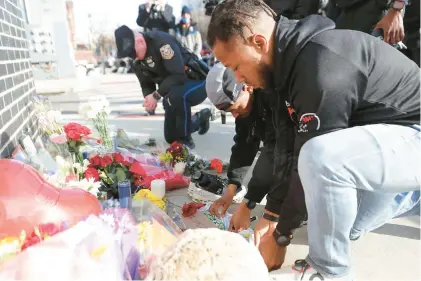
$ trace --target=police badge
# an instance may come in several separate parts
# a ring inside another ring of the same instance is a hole
[[[174,57],[174,52],[170,45],[168,43],[160,48],[161,55],[163,59],[168,60],[172,59],[173,55]]]

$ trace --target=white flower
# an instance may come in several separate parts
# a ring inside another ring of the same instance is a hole
[[[84,173],[87,169],[90,163],[89,160],[85,159],[83,161],[83,171]]]
[[[183,174],[185,170],[186,164],[186,162],[177,162],[174,166],[173,170],[174,170],[175,173],[179,174]]]
[[[46,115],[48,120],[51,122],[56,122],[61,120],[62,116],[61,117],[61,112],[59,111],[53,110],[49,110]]]
[[[72,181],[68,182],[67,186],[79,188],[89,192],[94,195],[96,196],[99,191],[101,184],[100,182],[96,182],[92,179],[82,179],[84,180],[76,181]]]

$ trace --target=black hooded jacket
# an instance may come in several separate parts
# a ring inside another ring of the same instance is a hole
[[[420,124],[420,70],[417,65],[391,46],[376,38],[361,32],[349,30],[336,30],[333,21],[319,16],[311,16],[299,21],[289,20],[285,18],[280,19],[276,28],[274,52],[273,89],[278,99],[275,121],[277,140],[275,157],[277,176],[280,183],[288,185],[289,189],[286,199],[282,202],[285,195],[285,188],[276,188],[270,191],[266,209],[281,213],[277,228],[280,233],[287,234],[299,226],[306,214],[303,188],[298,175],[297,162],[300,149],[305,142],[314,137],[350,127],[381,123],[405,125]]]

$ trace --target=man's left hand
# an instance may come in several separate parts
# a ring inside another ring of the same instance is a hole
[[[267,235],[263,237],[262,236],[259,246],[259,250],[268,269],[270,271],[279,269],[282,265],[285,259],[287,248],[288,247],[282,247],[277,244],[273,236],[271,235]]]
[[[144,107],[148,112],[155,111],[156,107],[157,107],[157,103],[158,101],[154,98],[152,94],[148,94],[144,99]]]
[[[382,29],[384,33],[384,40],[386,43],[393,44],[397,43],[403,40],[405,35],[404,30],[403,19],[402,15],[400,11],[396,11],[390,8],[387,13],[376,25],[375,29]]]

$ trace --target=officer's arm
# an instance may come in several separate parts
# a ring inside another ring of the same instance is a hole
[[[160,51],[162,59],[162,63],[169,74],[159,85],[158,93],[162,96],[166,96],[174,85],[180,85],[184,83],[187,79],[185,70],[185,66],[181,52],[180,48],[176,44],[170,43],[164,43],[159,46]]]
[[[140,72],[140,67],[136,61],[133,65],[133,68],[136,75],[139,81],[140,85],[142,89],[143,96],[145,97],[148,95],[153,93],[156,89],[156,85],[154,81],[153,81],[148,77],[143,75],[141,71]]]

